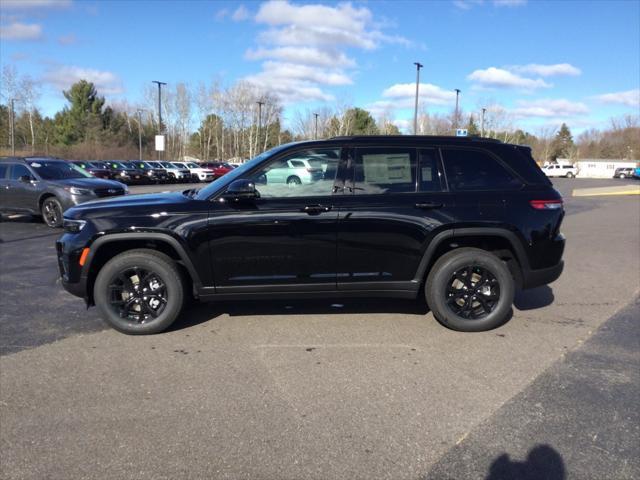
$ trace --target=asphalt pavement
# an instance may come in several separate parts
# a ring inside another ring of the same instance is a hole
[[[0,441],[2,478],[143,478],[357,479],[478,478],[623,479],[640,478],[638,416],[630,406],[638,406],[638,338],[640,273],[640,197],[570,197],[573,189],[621,184],[614,180],[554,180],[565,197],[567,213],[562,229],[568,238],[565,273],[553,285],[517,293],[512,320],[495,331],[473,334],[455,333],[437,324],[422,302],[379,300],[375,299],[222,303],[190,308],[170,332],[149,337],[129,337],[103,327],[97,313],[59,287],[53,242],[59,233],[22,217],[0,222]],[[541,462],[549,467],[543,475],[531,476]],[[134,194],[152,187],[133,187]]]

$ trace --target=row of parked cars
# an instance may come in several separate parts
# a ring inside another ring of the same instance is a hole
[[[175,183],[200,182],[210,182],[234,169],[231,164],[220,162],[209,162],[205,163],[187,162],[152,161],[124,161],[108,160],[106,161],[71,161],[71,163],[83,169],[97,178],[116,180],[129,185],[140,184]]]

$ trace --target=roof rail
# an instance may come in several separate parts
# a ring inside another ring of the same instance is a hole
[[[503,143],[502,141],[497,139],[484,137],[470,137],[427,135],[369,135],[371,136],[363,135],[354,135],[352,136],[339,136],[331,137],[330,140],[378,140],[382,139],[386,140],[394,138],[411,139],[424,139],[440,141],[476,142]]]

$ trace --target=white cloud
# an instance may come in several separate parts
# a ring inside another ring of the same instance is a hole
[[[28,24],[17,22],[0,26],[0,39],[7,40],[40,40],[42,37],[42,27],[38,24]]]
[[[640,107],[640,89],[631,90],[611,93],[609,93],[595,96],[594,98],[599,101],[606,104],[620,104],[632,107]]]
[[[462,10],[468,10],[476,6],[483,6],[489,3],[484,0],[453,0],[453,5],[458,8]],[[490,3],[495,7],[517,7],[526,5],[528,0],[492,0]]]
[[[482,87],[495,88],[513,88],[526,91],[530,91],[542,88],[549,88],[552,86],[540,78],[534,79],[523,77],[504,69],[494,67],[490,67],[484,70],[476,70],[470,74],[467,78]]]
[[[216,21],[220,21],[224,20],[225,17],[229,15],[229,11],[227,8],[223,8],[223,9],[218,10],[215,15],[215,17]]]
[[[240,5],[233,13],[231,16],[232,20],[237,21],[243,21],[249,18],[250,14],[248,10],[244,5]]]
[[[539,64],[517,65],[505,67],[508,70],[520,73],[525,73],[538,75],[543,77],[554,76],[576,76],[582,73],[580,69],[568,63],[563,63],[559,64],[549,64],[547,65]]]
[[[521,118],[539,117],[537,118],[554,118],[558,117],[565,118],[583,115],[589,113],[589,110],[585,104],[578,102],[574,102],[564,99],[539,99],[537,100],[521,100],[516,102],[518,106],[510,112],[516,117]]]
[[[258,47],[245,52],[245,59],[262,61],[262,71],[244,79],[259,87],[274,91],[286,102],[312,100],[329,100],[334,97],[323,88],[352,84],[352,68],[356,68],[356,62],[346,54],[346,48],[372,50],[385,43],[409,46],[411,42],[400,36],[388,35],[382,32],[380,24],[374,21],[372,12],[367,7],[355,7],[349,3],[341,3],[333,5],[313,4],[293,4],[288,1],[271,0],[261,4],[255,17],[256,22],[267,27],[257,35]]]
[[[49,83],[54,87],[60,90],[67,90],[72,84],[81,80],[85,80],[93,83],[98,91],[100,95],[116,95],[124,92],[121,79],[117,75],[112,72],[74,66],[61,66],[50,69],[43,76],[44,81]]]
[[[253,60],[274,59],[286,62],[307,65],[314,65],[326,67],[354,67],[356,63],[342,52],[337,52],[333,53],[313,47],[278,47],[273,49],[259,48],[255,50],[248,50],[244,56],[248,59]]]
[[[0,7],[4,10],[23,10],[32,9],[55,8],[66,8],[72,5],[72,0],[2,0],[0,3]]]
[[[431,84],[420,83],[419,88],[419,98],[429,104],[442,105],[452,104],[455,100],[456,95],[454,91],[445,90],[438,86]],[[415,91],[416,87],[415,83],[407,83],[405,84],[396,84],[384,90],[382,94],[383,98],[388,98],[398,100],[410,100],[412,103],[415,99]]]
[[[71,33],[71,34],[60,36],[57,40],[59,44],[64,46],[71,45],[77,43],[77,38],[75,34]]]
[[[493,0],[493,5],[497,7],[514,7],[523,6],[527,4],[527,0]]]

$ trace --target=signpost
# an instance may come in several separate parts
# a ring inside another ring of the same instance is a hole
[[[164,151],[165,149],[165,136],[163,135],[156,135],[155,138],[155,150],[159,152]]]

